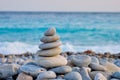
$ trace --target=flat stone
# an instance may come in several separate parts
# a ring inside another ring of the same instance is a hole
[[[94,80],[95,75],[98,73],[100,73],[104,75],[106,77],[104,78],[108,78],[106,79],[109,80],[111,77],[111,73],[107,72],[99,71],[93,71],[89,73],[90,76],[92,80]]]
[[[39,48],[42,49],[49,49],[57,47],[58,47],[63,43],[60,41],[55,41],[57,42],[45,43],[40,45]]]
[[[39,57],[36,61],[37,64],[43,67],[48,68],[56,67],[61,66],[65,66],[67,63],[66,57],[65,59],[63,56],[57,55],[58,56],[50,57]]]
[[[106,71],[107,70],[104,66],[94,63],[92,63],[89,65],[92,70],[99,71]]]
[[[113,73],[119,71],[120,71],[120,67],[116,66],[116,65],[105,60],[100,60],[100,64],[104,66],[107,70],[105,71]]]
[[[44,80],[51,79],[55,79],[56,77],[56,76],[55,72],[51,71],[46,71],[41,73],[40,73],[37,78],[36,80]]]
[[[55,36],[45,36],[40,39],[40,41],[46,43],[54,42],[58,40],[59,40],[60,37],[57,35],[53,35]]]
[[[73,55],[71,60],[73,64],[79,67],[86,67],[90,64],[91,60],[91,57],[90,57],[86,55]]]
[[[82,79],[81,75],[77,72],[71,72],[67,74],[64,76],[64,79],[66,80],[82,80]]]
[[[112,74],[112,77],[115,78],[120,79],[120,71],[118,72],[116,72]]]
[[[20,68],[21,71],[31,75],[35,77],[38,76],[39,73],[46,71],[46,69],[41,67],[36,64],[32,62],[31,62],[29,63],[28,63],[24,65],[23,64]]]
[[[61,66],[59,67],[50,69],[50,71],[53,71],[57,74],[63,74],[68,73],[72,71],[72,68],[69,66]]]
[[[91,58],[91,63],[99,64],[99,62],[98,58],[97,58],[93,56]]]
[[[38,50],[36,54],[40,55],[38,56],[50,57],[58,55],[63,51],[58,47],[57,47],[55,48],[54,48],[46,50]]]
[[[16,80],[33,80],[32,76],[28,75],[24,73],[20,73],[17,78]]]
[[[18,70],[20,66],[16,64],[3,64],[1,65],[0,66],[0,78],[3,78],[10,77],[18,73]]]
[[[104,74],[99,73],[98,72],[95,76],[94,80],[108,80],[102,75]]]
[[[44,34],[46,36],[54,36],[52,35],[56,34],[56,29],[54,27],[50,27]]]
[[[83,66],[80,70],[80,73],[82,77],[82,80],[92,80],[89,75],[88,72],[88,70],[84,67]]]

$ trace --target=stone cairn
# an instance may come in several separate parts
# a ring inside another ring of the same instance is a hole
[[[42,44],[40,44],[39,47],[41,50],[39,50],[38,49],[37,54],[39,57],[36,61],[37,64],[43,67],[47,68],[51,68],[61,66],[63,66],[67,64],[67,62],[66,58],[65,58],[59,54],[62,52],[62,51],[60,47],[59,47],[62,43],[63,42],[59,41],[59,37],[60,36],[56,35],[56,29],[53,27],[49,28],[44,34],[44,37],[43,37],[39,40],[44,43]]]

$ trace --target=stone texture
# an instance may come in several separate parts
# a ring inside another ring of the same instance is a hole
[[[35,77],[38,76],[39,73],[46,71],[46,69],[41,67],[34,63],[30,62],[31,63],[28,63],[24,65],[21,66],[20,69],[22,71]]]
[[[91,58],[91,63],[99,64],[99,62],[98,58],[97,58],[93,56]]]
[[[120,71],[120,67],[116,66],[116,65],[105,60],[100,60],[100,64],[104,66],[107,70],[105,71],[110,72],[112,73],[113,71],[113,73],[119,71]]]
[[[4,65],[0,65],[0,78],[3,78],[10,77],[18,73],[18,70],[20,66],[16,64],[2,64]]]
[[[120,79],[120,71],[118,72],[116,72],[112,74],[112,77],[115,78]]]
[[[94,63],[92,63],[89,65],[92,70],[99,71],[106,71],[107,70],[104,66]]]
[[[49,57],[55,56],[60,54],[62,51],[59,47],[55,47],[57,48],[54,48],[46,50],[38,50],[36,54],[40,56]]]
[[[111,73],[100,71],[93,71],[89,73],[90,76],[92,80],[94,80],[95,75],[98,73],[100,73],[104,75],[106,77],[104,78],[108,78],[106,79],[109,80],[111,76]]]
[[[55,35],[53,36],[45,36],[40,39],[40,41],[45,43],[56,42],[58,39],[59,41],[59,36]]]
[[[82,80],[82,79],[81,75],[77,72],[71,72],[67,74],[64,76],[64,79],[66,80]]]
[[[51,71],[45,71],[47,72],[43,72],[39,74],[36,80],[44,80],[51,79],[55,79],[56,77],[56,76],[55,72]]]
[[[86,67],[90,64],[91,60],[91,58],[89,56],[85,55],[73,55],[71,61],[72,59],[72,63],[77,66],[80,67]]]
[[[59,55],[52,57],[38,57],[40,58],[36,60],[36,62],[37,64],[46,68],[49,68],[61,66],[65,66],[67,64],[67,60],[62,56]]]
[[[50,27],[44,34],[46,36],[54,36],[52,35],[56,34],[56,29],[54,27]]]
[[[57,47],[58,47],[63,43],[60,41],[55,41],[57,42],[45,43],[40,45],[39,48],[42,49],[49,49]]]
[[[72,68],[68,66],[61,66],[59,67],[58,67],[50,69],[50,71],[53,71],[57,74],[63,74],[68,73],[72,71]]]
[[[104,74],[99,73],[98,72],[95,76],[94,80],[108,80],[102,75]]]
[[[82,80],[92,80],[89,75],[88,72],[88,70],[84,67],[83,66],[80,70],[80,73],[82,77]]]
[[[31,76],[24,73],[20,73],[17,78],[16,80],[33,80],[33,78]]]

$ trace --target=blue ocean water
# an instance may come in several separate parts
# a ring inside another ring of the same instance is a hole
[[[41,42],[40,43],[40,39],[43,35],[44,31],[48,29],[50,27],[56,27],[57,33],[61,38],[61,40],[63,43],[64,44],[60,47],[64,50],[62,51],[82,51],[90,49],[91,50],[98,52],[109,52],[116,53],[120,52],[120,13],[73,13],[55,12],[9,12],[0,12],[0,53],[7,54],[12,54],[12,53],[16,54],[23,53],[27,51],[31,52],[35,52],[38,50],[38,46]]]

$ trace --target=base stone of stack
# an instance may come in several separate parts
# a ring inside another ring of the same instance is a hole
[[[36,61],[37,64],[43,67],[47,68],[51,68],[61,66],[65,66],[67,63],[66,57],[65,59],[63,56],[57,55],[58,56],[50,57],[39,57]]]

